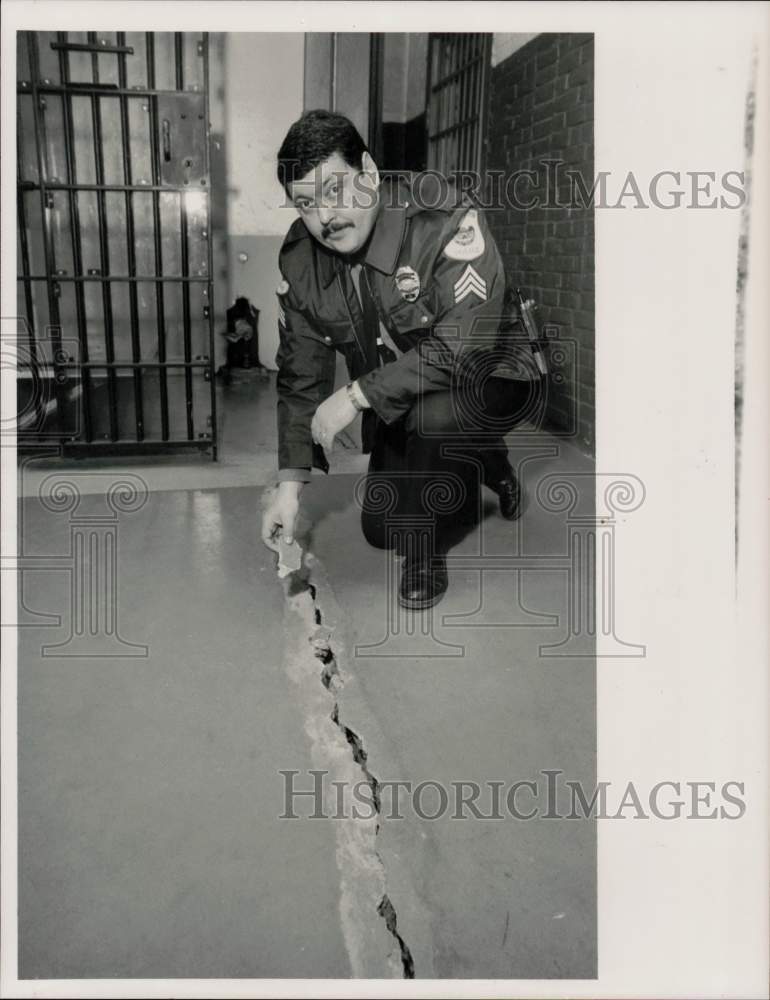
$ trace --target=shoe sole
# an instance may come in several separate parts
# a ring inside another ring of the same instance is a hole
[[[410,602],[404,599],[399,594],[398,601],[399,606],[407,610],[418,611],[429,609],[434,606],[442,600],[446,592],[444,591],[432,599],[419,602]]]

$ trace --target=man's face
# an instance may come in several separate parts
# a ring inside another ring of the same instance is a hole
[[[367,152],[363,157],[362,170],[349,166],[339,153],[335,152],[330,157],[307,174],[289,185],[289,195],[312,236],[321,244],[339,254],[353,254],[364,245],[372,230],[377,215],[379,178],[376,166]]]

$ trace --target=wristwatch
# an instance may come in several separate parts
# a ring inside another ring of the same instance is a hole
[[[361,411],[367,409],[365,398],[358,387],[354,382],[350,382],[345,387],[349,399],[356,410]]]

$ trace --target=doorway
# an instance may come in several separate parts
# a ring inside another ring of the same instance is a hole
[[[370,74],[369,145],[375,161],[383,170],[420,172],[429,169],[450,176],[456,172],[482,171],[484,158],[485,124],[492,36],[487,33],[391,33],[371,35]]]

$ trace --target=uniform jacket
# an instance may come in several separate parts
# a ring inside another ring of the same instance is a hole
[[[280,252],[279,265],[283,280],[279,289],[278,411],[279,469],[329,467],[322,449],[313,445],[309,426],[317,406],[334,391],[335,351],[344,356],[351,379],[356,379],[373,410],[365,411],[362,431],[364,451],[370,450],[373,433],[372,421],[378,418],[389,424],[406,414],[419,394],[449,388],[453,380],[493,357],[504,306],[505,278],[501,258],[484,216],[465,195],[435,174],[418,174],[381,184],[378,214],[363,262],[381,322],[402,354],[381,366],[376,346],[364,326],[361,307],[344,258],[326,249],[311,236],[300,218],[292,224]],[[509,363],[503,374],[515,378],[531,378],[528,368]]]

